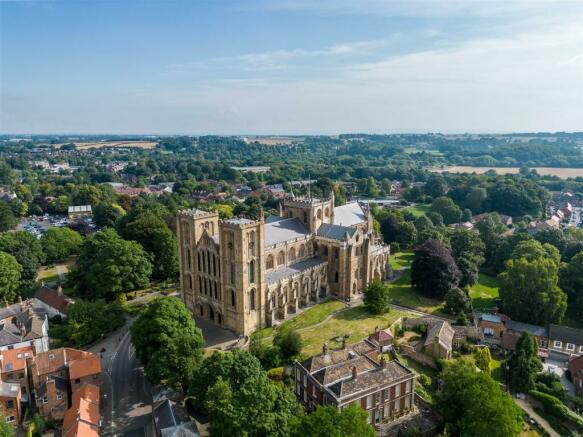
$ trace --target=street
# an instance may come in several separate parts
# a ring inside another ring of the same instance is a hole
[[[107,349],[102,355],[102,402],[103,434],[110,436],[148,436],[149,426],[151,422],[152,402],[151,386],[145,378],[141,364],[136,355],[130,340],[129,328],[131,321],[126,326],[92,348],[93,352],[99,352],[103,347]]]

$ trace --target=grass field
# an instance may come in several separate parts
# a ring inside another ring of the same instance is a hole
[[[391,268],[395,271],[400,269],[410,267],[413,261],[414,257],[413,252],[409,251],[401,252],[395,254],[391,254],[390,260],[391,264]]]
[[[493,356],[490,365],[490,370],[492,378],[501,383],[503,383],[504,382],[502,376],[502,369],[501,367],[502,361],[494,357]]]
[[[428,212],[430,211],[431,205],[425,204],[416,204],[416,205],[408,207],[403,209],[403,211],[408,211],[410,212],[417,217],[424,215]]]
[[[443,302],[435,299],[428,298],[423,296],[411,286],[411,274],[410,269],[405,270],[400,278],[394,282],[389,284],[390,292],[390,303],[414,308],[421,311],[433,314],[445,315],[442,310],[443,308]]]
[[[374,315],[370,313],[362,306],[357,306],[343,310],[332,316],[332,318],[321,325],[301,331],[301,335],[304,345],[302,352],[302,356],[310,356],[320,352],[323,344],[327,343],[330,348],[340,347],[342,343],[332,340],[338,336],[349,335],[348,343],[352,344],[362,340],[375,330],[375,327],[385,328],[391,325],[400,317],[410,315],[410,313],[392,310],[383,315]]]
[[[147,149],[151,149],[156,148],[157,142],[153,141],[112,141],[108,142],[84,142],[74,143],[77,149],[80,150],[95,148],[97,149],[107,147],[126,147]],[[59,148],[64,144],[55,144],[55,148]]]
[[[494,301],[499,295],[499,283],[497,278],[483,274],[479,275],[478,283],[471,288],[470,295],[474,309],[476,310],[483,311],[491,309],[494,305]]]

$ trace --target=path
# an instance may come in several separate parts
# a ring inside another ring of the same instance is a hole
[[[528,401],[519,399],[513,397],[516,404],[521,408],[531,417],[537,422],[539,426],[545,430],[551,437],[560,437],[560,434],[557,433],[545,419],[536,413]]]

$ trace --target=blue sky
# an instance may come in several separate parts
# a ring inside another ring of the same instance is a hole
[[[332,134],[346,132],[487,132],[583,130],[583,2],[567,0],[223,0],[193,1],[169,0],[0,0],[0,133],[277,134]]]

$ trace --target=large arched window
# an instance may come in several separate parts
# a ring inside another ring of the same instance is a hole
[[[231,290],[231,304],[233,308],[236,308],[236,300],[235,291],[233,290]]]
[[[288,257],[288,261],[291,262],[295,261],[296,259],[296,251],[294,247],[293,247],[289,250]]]
[[[251,310],[255,310],[256,309],[255,302],[255,289],[252,289],[250,292],[249,298],[250,300],[250,308]]]
[[[300,246],[299,253],[299,257],[300,259],[305,257],[306,255],[306,251],[305,244],[303,244]]]
[[[325,210],[325,214],[324,212],[325,217],[330,217],[330,212],[329,207],[326,207]]]
[[[255,261],[253,260],[252,259],[249,263],[248,270],[249,268],[249,281],[250,283],[254,283],[255,281]]]
[[[186,250],[187,252],[188,268],[189,270],[193,267],[192,266],[191,252],[189,248],[188,247]]]
[[[317,218],[320,219],[322,219],[322,213],[321,209],[318,209],[316,215],[317,213]]]
[[[274,259],[272,255],[268,255],[266,262],[266,270],[273,269],[274,265]]]
[[[285,262],[285,255],[284,251],[280,251],[278,255],[277,261],[278,265],[283,265]]]

